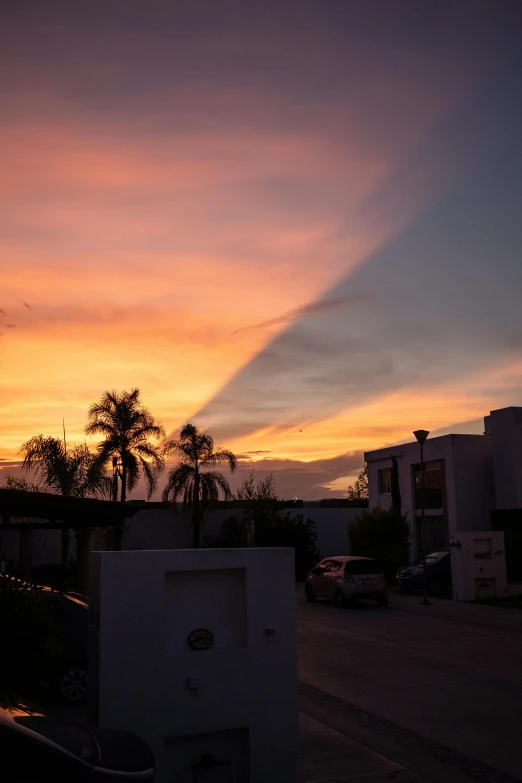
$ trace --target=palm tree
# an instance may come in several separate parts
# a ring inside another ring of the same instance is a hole
[[[85,444],[68,448],[65,441],[51,436],[46,437],[41,434],[30,439],[22,445],[21,451],[24,455],[22,470],[36,476],[43,486],[52,492],[68,496],[83,497],[87,495],[104,496],[110,487],[110,480],[105,474],[105,468]],[[68,563],[69,541],[69,532],[67,528],[62,527],[62,566],[65,572]]]
[[[158,447],[150,442],[150,438],[157,439],[164,438],[166,434],[162,425],[156,421],[148,409],[142,405],[138,388],[129,392],[123,391],[120,395],[114,391],[105,391],[100,400],[92,404],[88,412],[89,422],[84,431],[89,435],[101,434],[105,437],[98,447],[98,458],[103,465],[112,462],[121,472],[121,503],[126,501],[127,492],[135,488],[142,471],[145,478],[149,499],[157,487],[157,477],[164,468],[163,455]]]
[[[210,500],[218,500],[220,489],[226,499],[230,499],[232,494],[228,481],[221,472],[209,470],[201,470],[223,463],[228,463],[230,471],[234,472],[237,466],[237,458],[232,452],[226,449],[214,447],[213,438],[208,433],[201,431],[192,423],[187,423],[181,430],[179,439],[167,442],[164,447],[164,454],[175,452],[179,457],[179,461],[169,472],[167,482],[163,492],[163,501],[169,500],[174,503],[182,498],[183,508],[192,508],[193,548],[199,549],[201,512]]]

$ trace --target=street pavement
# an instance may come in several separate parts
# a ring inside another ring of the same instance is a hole
[[[465,604],[435,598],[429,607],[420,605],[420,597],[392,594],[389,607],[384,609],[367,602],[342,611],[325,602],[306,603],[302,584],[297,586],[300,695],[300,783],[384,783],[391,780],[399,783],[514,783],[522,780],[522,756],[519,739],[522,722],[522,611]],[[84,708],[56,709],[56,717],[80,722],[86,719]]]
[[[522,778],[522,754],[520,750],[520,730],[522,721],[522,611],[462,604],[442,599],[433,600],[431,606],[421,606],[419,596],[391,595],[390,607],[382,609],[368,602],[341,611],[326,602],[306,603],[302,587],[298,586],[299,675],[301,683],[301,709],[310,717],[415,772],[424,780],[461,780],[466,779],[507,781]],[[406,773],[387,770],[386,774],[401,777]],[[324,776],[323,780],[345,779]]]

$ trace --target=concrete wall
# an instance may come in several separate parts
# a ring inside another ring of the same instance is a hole
[[[510,407],[490,412],[489,427],[492,435],[493,445],[493,464],[495,491],[495,507],[499,509],[509,509],[522,508],[522,407]]]
[[[504,537],[503,531],[474,531],[460,532],[450,541],[453,590],[453,600],[472,601],[495,598],[503,598],[508,594],[507,585]]]
[[[32,566],[61,563],[61,530],[49,530],[43,531],[32,529],[32,543],[31,547],[32,553]],[[19,552],[20,530],[2,530],[0,533],[0,557],[17,564],[19,558]],[[71,530],[69,551],[71,557],[76,557],[76,537]]]
[[[495,505],[493,466],[493,446],[491,437],[477,435],[453,435],[453,460],[452,481],[454,490],[456,509],[457,528],[459,532],[466,531],[491,530],[491,510]]]
[[[276,548],[92,553],[91,558],[92,591],[89,597],[91,606],[92,684],[91,720],[134,732],[143,737],[153,750],[157,765],[156,783],[194,781],[190,768],[205,752],[236,763],[236,783],[296,783],[298,776],[297,648],[295,618],[294,550]],[[193,650],[188,642],[191,631],[206,628],[215,638],[210,650]],[[214,769],[208,780],[232,780],[232,776],[219,777]]]
[[[138,512],[135,516],[126,520],[123,548],[127,550],[192,549],[192,529],[190,512],[159,507],[154,503]],[[364,509],[350,508],[321,508],[317,503],[305,501],[304,508],[287,509],[294,515],[300,514],[315,520],[317,533],[317,547],[322,557],[349,554],[347,527]],[[34,531],[32,561],[33,566],[61,563],[60,530],[46,531]],[[218,535],[225,520],[233,515],[242,516],[242,509],[217,509],[204,514],[201,538]],[[0,555],[17,564],[19,556],[19,531],[3,531],[0,535],[4,543],[0,543]],[[103,530],[94,530],[91,536],[91,551],[106,551]],[[76,535],[71,531],[70,556],[76,557]]]
[[[166,549],[192,549],[192,527],[189,511],[173,510],[169,508],[155,508],[151,506],[150,510],[139,511],[133,518],[127,520],[124,546],[125,550]],[[317,546],[322,556],[348,554],[348,540],[347,527],[360,513],[364,509],[344,508],[321,508],[311,503],[302,508],[284,509],[283,514],[288,510],[293,515],[301,514],[314,520],[317,533]],[[220,533],[224,521],[231,516],[242,516],[242,509],[217,509],[210,512],[205,512],[201,532],[202,542],[206,536],[214,536]]]

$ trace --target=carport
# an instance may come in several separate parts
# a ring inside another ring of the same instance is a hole
[[[75,530],[77,538],[77,563],[79,590],[86,593],[88,586],[88,569],[91,531],[95,528],[109,528],[114,530],[114,549],[120,549],[124,529],[125,519],[133,516],[140,508],[136,505],[90,498],[81,498],[20,490],[0,489],[0,555],[2,551],[2,532],[7,531],[20,530],[19,549],[19,575],[25,578],[30,578],[31,562],[31,534],[33,530],[52,530],[65,528]]]

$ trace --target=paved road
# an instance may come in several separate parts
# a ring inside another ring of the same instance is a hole
[[[522,613],[512,621],[506,614],[508,627],[495,627],[496,617],[489,623],[487,609],[482,614],[449,604],[447,613],[435,607],[423,607],[419,613],[418,597],[392,597],[390,607],[382,609],[369,604],[342,610],[325,603],[307,604],[301,590],[298,595],[299,671],[301,681],[448,747],[511,775],[522,778],[521,726],[522,722],[522,632]]]

